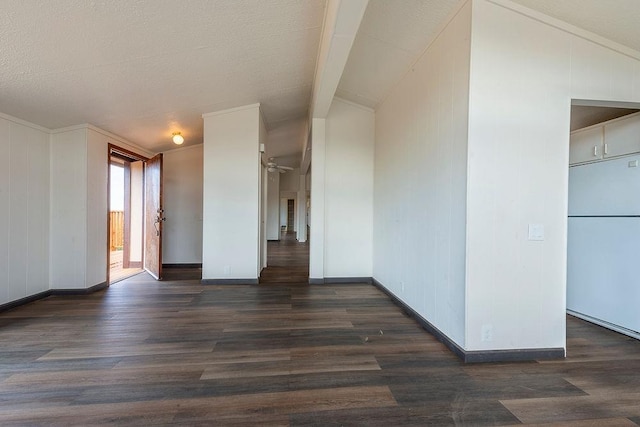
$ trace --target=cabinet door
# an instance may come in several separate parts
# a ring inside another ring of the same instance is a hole
[[[632,117],[621,120],[605,125],[604,130],[604,140],[605,144],[604,157],[620,156],[640,152],[640,116],[635,115]]]
[[[636,254],[640,252],[640,239],[636,238],[640,232],[640,218],[569,218],[567,234],[567,309],[571,310],[620,327],[634,331],[640,331],[640,321],[637,304],[640,299],[640,281],[638,274]]]
[[[602,158],[603,146],[603,127],[599,126],[599,127],[589,129],[582,131],[577,131],[571,134],[570,141],[570,154],[569,163],[572,164],[580,163],[597,160]]]

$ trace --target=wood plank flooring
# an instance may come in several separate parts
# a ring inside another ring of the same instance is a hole
[[[309,272],[309,242],[300,243],[296,240],[294,232],[281,232],[281,237],[279,241],[269,241],[267,251],[267,268],[263,269],[260,278],[260,284],[275,283],[289,283],[308,284]]]
[[[0,425],[103,425],[332,426],[350,425],[385,426],[470,425],[632,426],[640,423],[640,342],[568,316],[568,359],[522,363],[465,365],[408,317],[375,287],[362,284],[303,286],[299,283],[270,283],[266,285],[201,285],[193,272],[172,270],[172,280],[157,282],[145,273],[122,281],[101,292],[85,296],[53,296],[0,314]]]

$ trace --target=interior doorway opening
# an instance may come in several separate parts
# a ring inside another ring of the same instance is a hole
[[[267,242],[267,267],[262,270],[259,280],[261,284],[293,283],[304,285],[309,285],[309,240],[299,241],[299,220],[298,199],[295,191],[280,192],[279,208],[275,213],[279,219],[280,226],[278,240],[273,239]]]
[[[640,204],[637,196],[640,191],[640,144],[637,135],[640,130],[640,105],[606,103],[574,101],[571,110],[571,127],[569,159],[567,237],[567,289],[566,306],[568,314],[640,340],[640,322],[637,316],[636,298],[639,281],[637,277],[637,254],[640,249]]]
[[[122,156],[111,154],[109,160],[109,283],[115,282],[139,273],[143,271],[143,209],[144,205],[143,184],[144,163],[140,160],[127,159]]]
[[[299,242],[296,238],[296,233],[292,230],[281,229],[280,240],[276,240],[268,241],[267,262],[267,267],[262,270],[259,280],[261,284],[277,283],[300,284],[308,285],[309,271],[309,242]]]
[[[290,231],[293,232],[294,230],[295,212],[295,200],[293,199],[288,199],[287,202],[287,214],[286,231]]]

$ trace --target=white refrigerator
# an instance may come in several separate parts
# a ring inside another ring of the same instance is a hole
[[[567,308],[570,313],[634,337],[640,338],[640,154],[588,164],[570,167],[569,178],[567,284]]]

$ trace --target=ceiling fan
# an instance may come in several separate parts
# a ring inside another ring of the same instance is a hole
[[[289,170],[293,170],[294,168],[286,166],[282,166],[278,165],[275,161],[275,158],[271,157],[273,158],[269,158],[269,160],[267,164],[267,171],[270,172],[275,172],[284,173]]]

